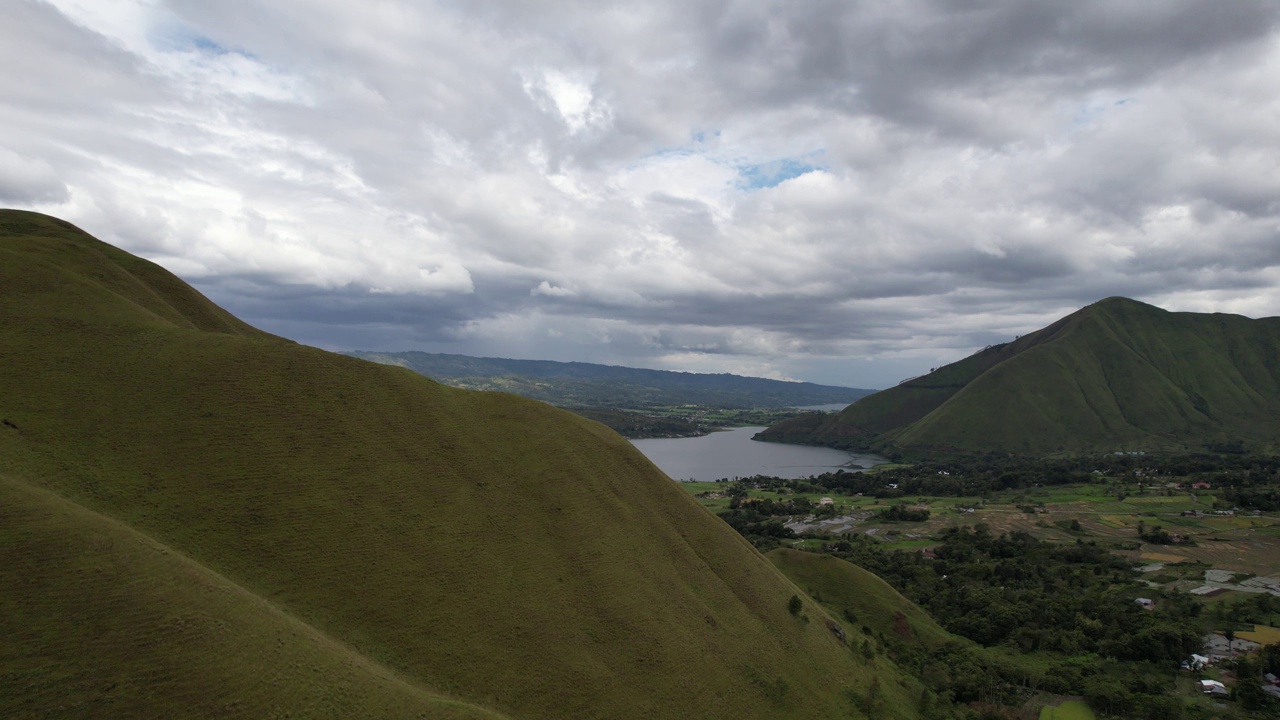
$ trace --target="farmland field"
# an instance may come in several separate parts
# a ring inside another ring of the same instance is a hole
[[[1255,625],[1253,631],[1240,631],[1236,633],[1237,637],[1264,645],[1274,644],[1280,642],[1280,629],[1273,627],[1259,625]]]
[[[1006,596],[1003,604],[957,590],[941,601],[936,574],[959,588],[967,578],[979,588],[985,573],[999,571],[1002,578],[1017,578],[1021,561],[996,554],[978,561],[972,554],[1021,545],[1037,557],[1107,558],[1094,569],[1112,573],[1099,588],[1125,588],[1115,596],[1126,605],[1138,596],[1155,598],[1158,611],[1145,617],[1181,638],[1179,649],[1203,644],[1203,632],[1233,629],[1241,640],[1280,644],[1280,613],[1258,579],[1280,577],[1280,509],[1263,512],[1272,496],[1259,494],[1260,504],[1250,503],[1228,476],[1210,477],[1216,490],[1189,489],[1209,472],[1189,477],[1171,475],[1155,462],[1156,483],[1077,472],[1079,482],[1038,485],[1037,477],[1052,478],[1053,467],[1005,472],[999,465],[978,469],[943,465],[904,466],[850,476],[837,473],[796,480],[750,478],[740,482],[684,486],[705,506],[719,513],[759,549],[775,552],[809,550],[852,562],[875,572],[954,632],[983,646],[984,663],[998,650],[1012,653],[1021,672],[1028,666],[1027,648],[1053,656],[1060,634],[1020,620],[1043,606],[1043,598],[1020,605]],[[1025,708],[1026,716],[1052,720],[1098,717],[1084,700],[1087,687],[1063,684]],[[1224,718],[1242,717],[1209,704],[1191,678],[1177,678],[1173,702],[1166,682],[1150,698],[1155,718],[1177,706],[1202,708]],[[1118,661],[1060,660],[1058,667],[1042,670],[1047,678],[1080,661],[1105,673],[1131,673],[1128,682],[1139,682],[1142,672]],[[1000,609],[1022,635],[1002,635],[996,623],[983,622],[992,608]],[[1118,708],[1101,699],[1098,707],[1112,714]],[[947,532],[982,525],[988,532]],[[1132,559],[1134,573],[1114,555]],[[987,673],[999,674],[998,663],[983,668]],[[1121,633],[1115,642],[1124,644],[1131,635]],[[1083,545],[1078,549],[1041,545]],[[1187,607],[1206,610],[1202,617]],[[1054,567],[1069,568],[1075,559]]]
[[[997,533],[1025,532],[1037,538],[1056,542],[1095,541],[1133,559],[1147,562],[1192,563],[1265,576],[1280,573],[1280,517],[1272,515],[1243,516],[1209,515],[1210,499],[1183,492],[1135,494],[1120,500],[1103,485],[1069,485],[995,493],[982,497],[942,497],[915,495],[886,499],[819,492],[794,492],[787,489],[747,489],[746,497],[784,503],[803,497],[815,506],[825,497],[833,498],[838,516],[859,516],[847,532],[870,535],[898,548],[927,547],[932,536],[945,528],[983,523]],[[721,497],[700,497],[699,502],[714,512],[724,512],[731,504],[726,493],[733,483],[680,483],[691,496],[711,492]],[[885,522],[874,514],[895,504],[928,507],[930,517],[924,522]],[[1138,537],[1140,524],[1147,528],[1161,527],[1169,532],[1190,537],[1193,542],[1161,545],[1148,543]],[[779,516],[782,522],[806,516]],[[1181,514],[1196,509],[1199,515]]]
[[[1068,701],[1056,706],[1047,706],[1041,710],[1039,720],[1093,720],[1096,716],[1086,703],[1079,701]]]

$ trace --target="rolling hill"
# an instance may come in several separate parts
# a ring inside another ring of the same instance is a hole
[[[873,685],[884,689],[886,717],[914,718],[913,683],[888,666],[866,664],[821,622],[807,622],[788,611],[789,597],[804,593],[728,527],[687,496],[624,440],[597,423],[515,395],[454,390],[409,371],[305,347],[248,327],[161,268],[94,239],[66,222],[29,212],[0,211],[0,556],[0,693],[8,717],[51,717],[804,718],[859,716],[851,701]],[[803,617],[826,616],[807,598]]]
[[[351,351],[344,354],[376,362],[405,367],[445,384],[471,389],[504,391],[570,408],[605,409],[694,404],[712,407],[737,408],[779,408],[852,402],[873,392],[869,390],[735,375],[678,372],[574,362],[473,357],[464,355],[417,352],[383,352]]]
[[[788,577],[845,624],[851,633],[863,625],[876,635],[931,650],[950,643],[972,644],[946,631],[924,611],[875,574],[837,557],[785,548],[776,548],[765,556]]]
[[[1129,299],[1109,297],[1011,343],[989,347],[965,359],[860,400],[838,415],[803,417],[776,425],[760,435],[760,439],[896,452],[1001,452],[1041,455],[1118,451],[1197,451],[1227,448],[1272,449],[1280,445],[1280,427],[1273,420],[1280,415],[1280,318],[1249,319],[1238,315],[1175,313]]]

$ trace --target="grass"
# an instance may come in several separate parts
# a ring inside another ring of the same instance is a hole
[[[906,640],[932,649],[953,642],[967,642],[946,631],[926,613],[883,580],[869,571],[836,557],[780,548],[770,552],[765,556],[790,579],[829,609],[831,615],[847,625],[851,633],[865,624],[874,633],[888,637],[901,636],[906,628]],[[847,611],[856,617],[856,621],[849,621]],[[897,619],[900,613],[904,620]]]
[[[1047,706],[1041,709],[1039,720],[1093,720],[1097,717],[1084,701],[1068,701],[1056,706]]]
[[[48,717],[51,707],[66,716],[91,716],[107,708],[126,708],[138,716],[165,717],[197,716],[268,717],[290,714],[315,718],[378,717],[497,718],[502,716],[434,693],[374,662],[187,557],[119,523],[20,481],[0,476],[0,588],[23,587],[23,592],[4,592],[0,620],[0,657],[8,718]],[[262,657],[262,664],[245,661]]]
[[[920,452],[1011,452],[1029,455],[1066,455],[1123,450],[1176,451],[1198,450],[1227,439],[1238,439],[1255,448],[1273,448],[1280,439],[1273,418],[1280,413],[1280,318],[1253,319],[1221,314],[1172,313],[1124,298],[1111,298],[1092,305],[1013,342],[994,346],[923,376],[859,400],[839,415],[824,419],[800,418],[774,426],[765,434],[775,439]]]
[[[1240,631],[1236,633],[1237,637],[1264,645],[1280,643],[1280,629],[1263,625],[1255,625],[1252,631]]]
[[[864,666],[819,622],[797,623],[785,607],[796,586],[617,435],[600,425],[532,400],[447,388],[406,370],[327,353],[258,332],[232,317],[166,272],[44,216],[4,210],[0,217],[0,462],[12,498],[33,493],[62,514],[0,503],[2,552],[19,552],[15,567],[47,569],[39,576],[0,569],[0,615],[15,618],[0,639],[2,657],[27,664],[0,663],[0,694],[31,717],[64,715],[69,703],[111,702],[111,716],[270,717],[275,706],[254,682],[279,680],[279,703],[337,713],[442,716],[589,717],[828,717],[848,714],[848,694],[900,681],[893,668]],[[199,638],[150,630],[188,623]],[[806,614],[820,619],[824,611],[806,599]],[[889,716],[913,718],[910,703]]]

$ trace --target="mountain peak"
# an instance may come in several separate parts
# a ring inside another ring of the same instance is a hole
[[[1280,319],[1261,320],[1196,313],[1177,313],[1124,297],[1109,296],[1015,342],[981,352],[915,380],[864,398],[819,426],[778,425],[762,434],[765,438],[825,444],[888,452],[894,449],[953,452],[1010,452],[1033,455],[1100,452],[1128,447],[1149,450],[1202,450],[1228,439],[1263,448],[1280,444],[1280,432],[1271,421],[1280,411]]]
[[[1165,313],[1164,309],[1144,302],[1121,296],[1111,296],[1086,306],[1083,310],[1122,311],[1128,312],[1139,311]]]

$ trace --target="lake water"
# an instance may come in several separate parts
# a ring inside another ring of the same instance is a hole
[[[883,458],[871,455],[856,455],[836,449],[755,441],[750,438],[765,428],[761,427],[741,427],[712,433],[702,437],[665,439],[637,439],[631,441],[642,453],[674,480],[714,481],[718,479],[764,475],[793,479],[803,478],[842,468],[856,470],[851,464],[865,468],[888,461]]]

